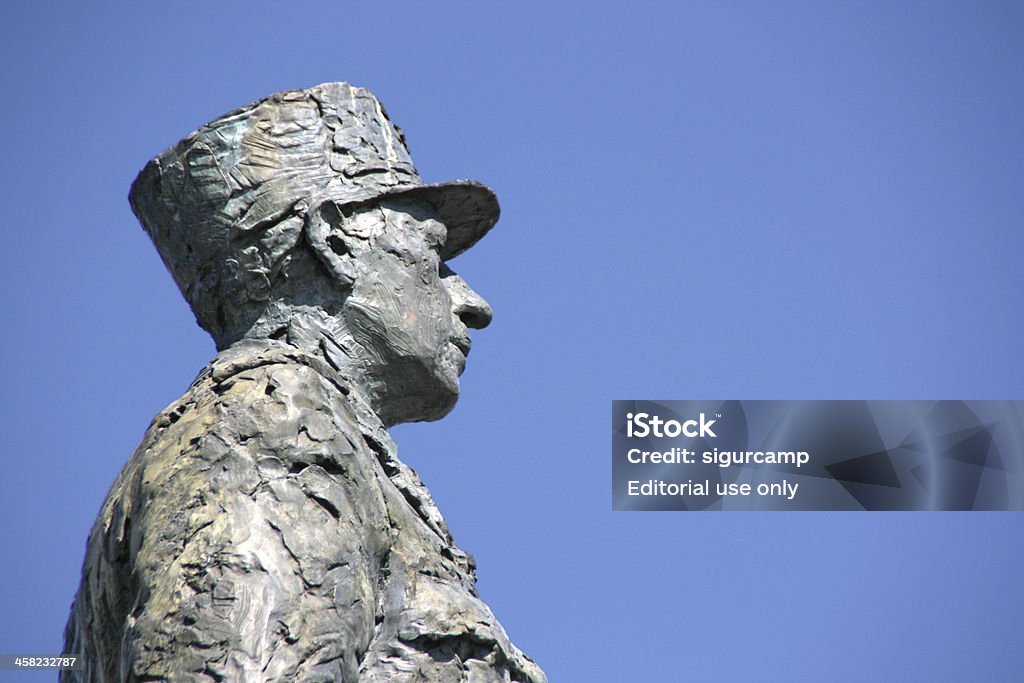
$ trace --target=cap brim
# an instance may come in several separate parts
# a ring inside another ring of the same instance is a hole
[[[494,192],[487,186],[472,180],[456,180],[447,182],[415,186],[387,191],[381,197],[408,197],[425,200],[432,205],[439,218],[447,227],[447,237],[441,255],[444,260],[451,260],[477,243],[498,221],[500,214],[499,202]]]

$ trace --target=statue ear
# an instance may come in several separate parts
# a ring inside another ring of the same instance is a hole
[[[319,261],[325,266],[331,275],[348,288],[354,283],[356,274],[354,260],[351,254],[354,247],[353,238],[344,228],[344,222],[350,219],[336,203],[331,201],[324,201],[315,204],[308,210],[304,228],[308,242]]]

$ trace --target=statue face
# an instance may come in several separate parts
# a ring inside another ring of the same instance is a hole
[[[448,413],[455,403],[470,344],[468,328],[484,328],[491,320],[491,310],[487,303],[442,261],[439,255],[447,230],[427,205],[392,200],[360,209],[339,223],[343,235],[333,235],[334,249],[342,238],[354,262],[354,281],[342,313],[354,347],[351,351],[386,423],[437,419]]]

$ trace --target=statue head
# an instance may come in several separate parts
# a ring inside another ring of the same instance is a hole
[[[321,353],[361,388],[385,423],[441,418],[454,405],[469,343],[467,328],[481,328],[490,321],[490,307],[447,267],[447,262],[473,245],[496,223],[500,209],[492,190],[471,180],[424,185],[413,165],[403,136],[371,92],[342,83],[327,83],[306,90],[281,92],[228,114],[199,129],[148,163],[132,186],[129,200],[196,316],[221,350],[242,338],[279,338]]]

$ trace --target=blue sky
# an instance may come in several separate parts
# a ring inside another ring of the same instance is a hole
[[[1024,398],[1024,363],[1020,358],[1024,153],[1024,10],[1018,2],[963,2],[387,3],[19,3],[0,8],[4,149],[0,169],[5,221],[1,361],[5,474],[0,481],[0,652],[57,651],[80,571],[85,539],[108,488],[155,413],[177,397],[214,353],[127,205],[128,186],[147,160],[211,118],[275,91],[342,79],[375,91],[407,135],[414,159],[426,182],[468,177],[491,184],[501,198],[504,218],[485,240],[451,265],[496,309],[493,326],[476,334],[459,405],[445,421],[396,428],[401,455],[426,480],[460,544],[478,560],[481,591],[518,645],[540,662],[552,681],[631,682],[773,680],[1017,680],[1024,661],[1018,635],[1024,616],[1020,514],[612,513],[609,420],[612,399]],[[31,681],[37,676],[0,672],[0,680]]]

